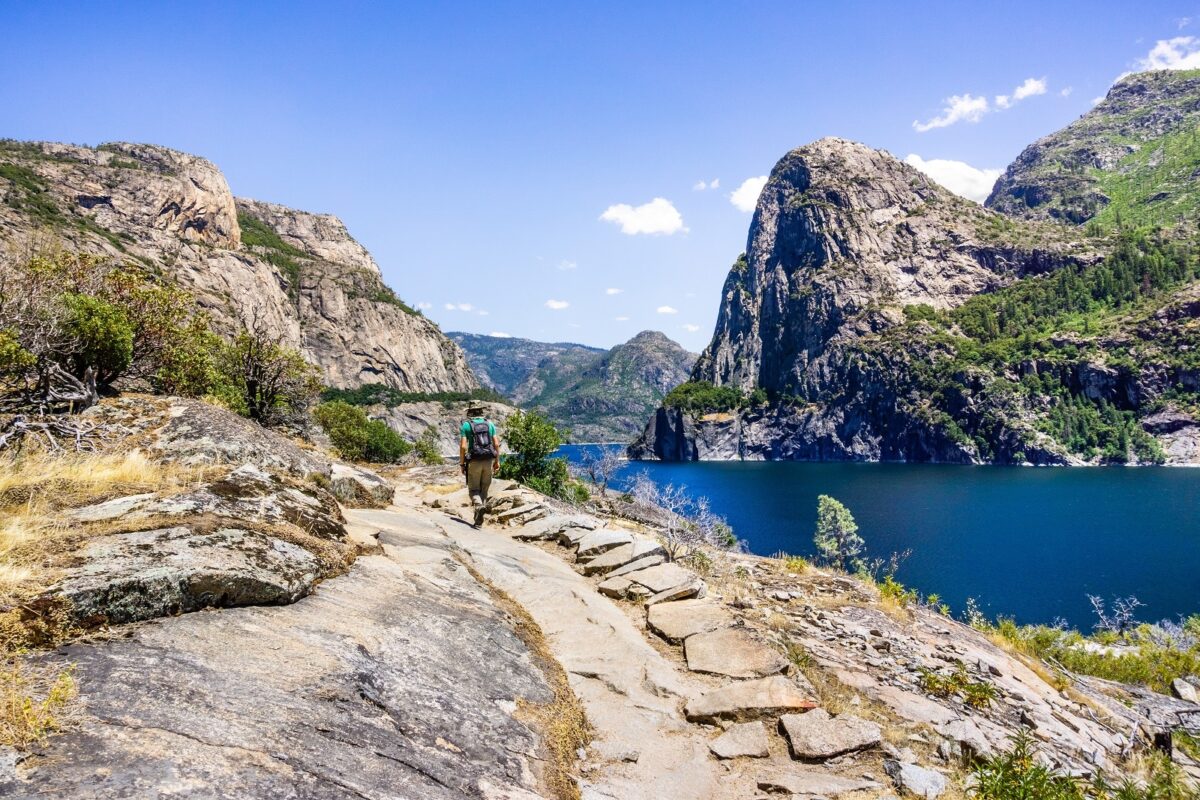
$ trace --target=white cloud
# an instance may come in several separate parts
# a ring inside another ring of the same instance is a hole
[[[671,235],[681,231],[686,232],[681,215],[671,202],[661,197],[656,197],[650,202],[634,207],[627,204],[618,204],[608,207],[598,219],[619,224],[622,232],[627,235],[650,234]]]
[[[680,327],[689,332],[695,332],[700,329],[698,325],[692,324],[685,324]]]
[[[697,191],[714,190],[720,187],[720,183],[719,179],[714,179],[707,182],[703,180],[698,181],[692,186],[693,191]]]
[[[1059,95],[1062,97],[1068,97],[1072,94],[1073,90],[1073,86],[1068,86],[1059,91]]]
[[[456,304],[450,303],[446,303],[444,307],[446,310],[453,311],[458,311],[469,312],[475,309],[471,303]]]
[[[713,179],[709,184],[709,189],[715,189],[719,188],[720,184],[720,179]]]
[[[678,313],[678,310],[672,307],[667,305],[663,305],[656,309],[657,313],[662,314],[674,314]]]
[[[554,310],[562,310],[569,307],[569,302],[555,299],[548,299],[545,303],[545,307]]]
[[[623,292],[623,290],[619,288],[605,288],[605,294],[611,296],[619,294]]]
[[[556,267],[561,271],[571,271],[577,269],[577,263],[573,261],[563,259]]]
[[[1136,70],[1183,70],[1200,68],[1200,38],[1192,36],[1180,36],[1170,39],[1157,41],[1155,45],[1144,58],[1135,61]]]
[[[760,194],[768,179],[768,176],[758,176],[745,179],[738,188],[729,195],[730,202],[742,212],[754,212]]]
[[[511,334],[504,332],[497,331],[493,331],[489,333],[489,337],[490,336],[498,338],[512,338]]]
[[[1180,18],[1177,22],[1177,28],[1181,30],[1191,24],[1192,20],[1190,17],[1185,17]]]
[[[1013,91],[1013,102],[1019,101],[1032,96],[1044,95],[1047,90],[1047,85],[1045,77],[1038,79],[1032,78],[1028,78],[1019,86]]]
[[[427,302],[419,302],[416,306],[418,310],[428,310],[432,309],[432,304]]]
[[[963,95],[955,95],[947,98],[941,113],[924,123],[914,120],[913,127],[917,132],[924,132],[937,128],[947,127],[962,121],[976,123],[990,110],[987,97],[976,97],[968,93]]]
[[[1103,95],[1095,97],[1090,101],[1093,106],[1097,105],[1106,98]]]
[[[979,169],[961,161],[938,159],[926,160],[915,154],[910,154],[903,160],[908,164],[923,172],[931,178],[958,195],[980,203],[985,200],[1002,171],[998,169]]]
[[[489,316],[489,312],[486,310],[480,310],[476,313],[481,316]]]
[[[615,321],[621,322],[628,321],[629,321],[630,317],[626,316],[617,316],[619,317],[615,317]]]

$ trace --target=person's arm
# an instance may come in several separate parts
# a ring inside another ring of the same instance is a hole
[[[501,440],[498,433],[493,436],[494,442],[494,452],[495,454],[493,464],[493,470],[497,472],[500,468],[500,458]]]
[[[460,434],[460,452],[459,456],[460,464],[460,469],[465,472],[466,468],[467,441],[466,437]]]

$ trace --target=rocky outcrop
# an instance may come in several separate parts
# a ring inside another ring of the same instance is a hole
[[[420,402],[408,403],[386,408],[381,406],[368,408],[368,412],[373,417],[381,419],[408,440],[415,441],[424,435],[429,428],[433,428],[438,449],[444,458],[457,462],[461,425],[466,417],[467,403]],[[504,436],[504,423],[517,409],[506,404],[494,402],[480,402],[486,418],[496,423],[503,448]]]
[[[399,300],[384,283],[377,264],[337,218],[234,197],[219,169],[204,159],[158,146],[115,143],[94,148],[48,143],[20,143],[0,141],[0,163],[9,167],[10,177],[0,176],[0,239],[17,252],[50,236],[72,248],[145,265],[191,291],[223,332],[231,333],[248,324],[261,324],[320,366],[328,384],[342,388],[378,382],[409,392],[468,391],[478,386],[460,350],[429,321]]]
[[[1079,225],[1095,219],[1107,226],[1118,224],[1123,213],[1125,220],[1175,225],[1180,215],[1195,214],[1195,164],[1186,153],[1187,143],[1170,137],[1190,137],[1200,122],[1200,70],[1146,72],[1125,76],[1114,84],[1102,101],[1072,124],[1029,145],[997,181],[985,205],[1014,217]]]
[[[645,331],[607,351],[570,344],[548,344],[519,339],[452,333],[448,335],[463,347],[472,366],[478,374],[492,376],[481,379],[523,407],[534,409],[547,416],[574,442],[629,442],[643,428],[646,417],[670,390],[687,379],[696,357],[660,332]]]

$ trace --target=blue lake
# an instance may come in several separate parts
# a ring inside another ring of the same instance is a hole
[[[1137,596],[1144,604],[1138,619],[1153,620],[1200,612],[1200,469],[1144,468],[1037,468],[883,464],[720,462],[663,463],[632,463],[621,471],[621,481],[644,469],[659,483],[685,484],[692,496],[708,496],[715,511],[726,517],[753,554],[771,555],[781,551],[811,556],[818,494],[830,494],[852,510],[872,558],[912,549],[896,577],[924,593],[939,593],[957,614],[972,596],[988,616],[1013,616],[1020,622],[1051,622],[1060,617],[1073,626],[1089,630],[1095,619],[1086,595]],[[575,462],[589,445],[563,447],[563,454]]]

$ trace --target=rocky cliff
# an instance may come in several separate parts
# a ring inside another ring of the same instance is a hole
[[[792,151],[777,164],[759,199],[746,249],[726,278],[715,335],[693,370],[692,381],[741,392],[704,407],[663,406],[630,451],[635,457],[674,459],[830,459],[1063,464],[1105,462],[1193,463],[1200,455],[1200,404],[1196,392],[1196,318],[1192,297],[1200,271],[1190,240],[1197,235],[1194,219],[1157,234],[1150,225],[1076,226],[1039,219],[1070,220],[1047,209],[1017,219],[958,198],[884,152],[841,140],[826,139]],[[1175,166],[1184,161],[1180,116],[1200,102],[1200,86],[1189,72],[1168,76],[1155,73],[1119,82],[1105,103],[1067,132],[1034,145],[1009,171],[989,203],[1008,212],[1025,163],[1046,159],[1050,141],[1081,140],[1108,116],[1151,136],[1137,152],[1169,154]],[[1200,197],[1195,181],[1173,184],[1174,166],[1155,192],[1160,207],[1184,208]],[[1162,412],[1175,421],[1166,428],[1150,418]]]
[[[104,253],[160,272],[195,294],[223,331],[231,332],[250,322],[263,323],[321,367],[330,385],[344,387],[378,382],[411,392],[466,391],[478,386],[460,350],[429,321],[406,305],[384,284],[378,265],[335,216],[293,210],[274,204],[234,198],[221,171],[202,158],[151,145],[112,143],[93,148],[59,144],[3,141],[0,146],[0,236],[11,258],[31,248],[58,240],[75,249]]]
[[[660,332],[645,331],[608,351],[571,344],[546,344],[522,339],[492,337],[455,333],[447,334],[462,346],[473,369],[490,385],[509,396],[517,405],[538,410],[568,433],[572,442],[629,442],[640,432],[646,417],[673,387],[685,381],[697,357]]]

